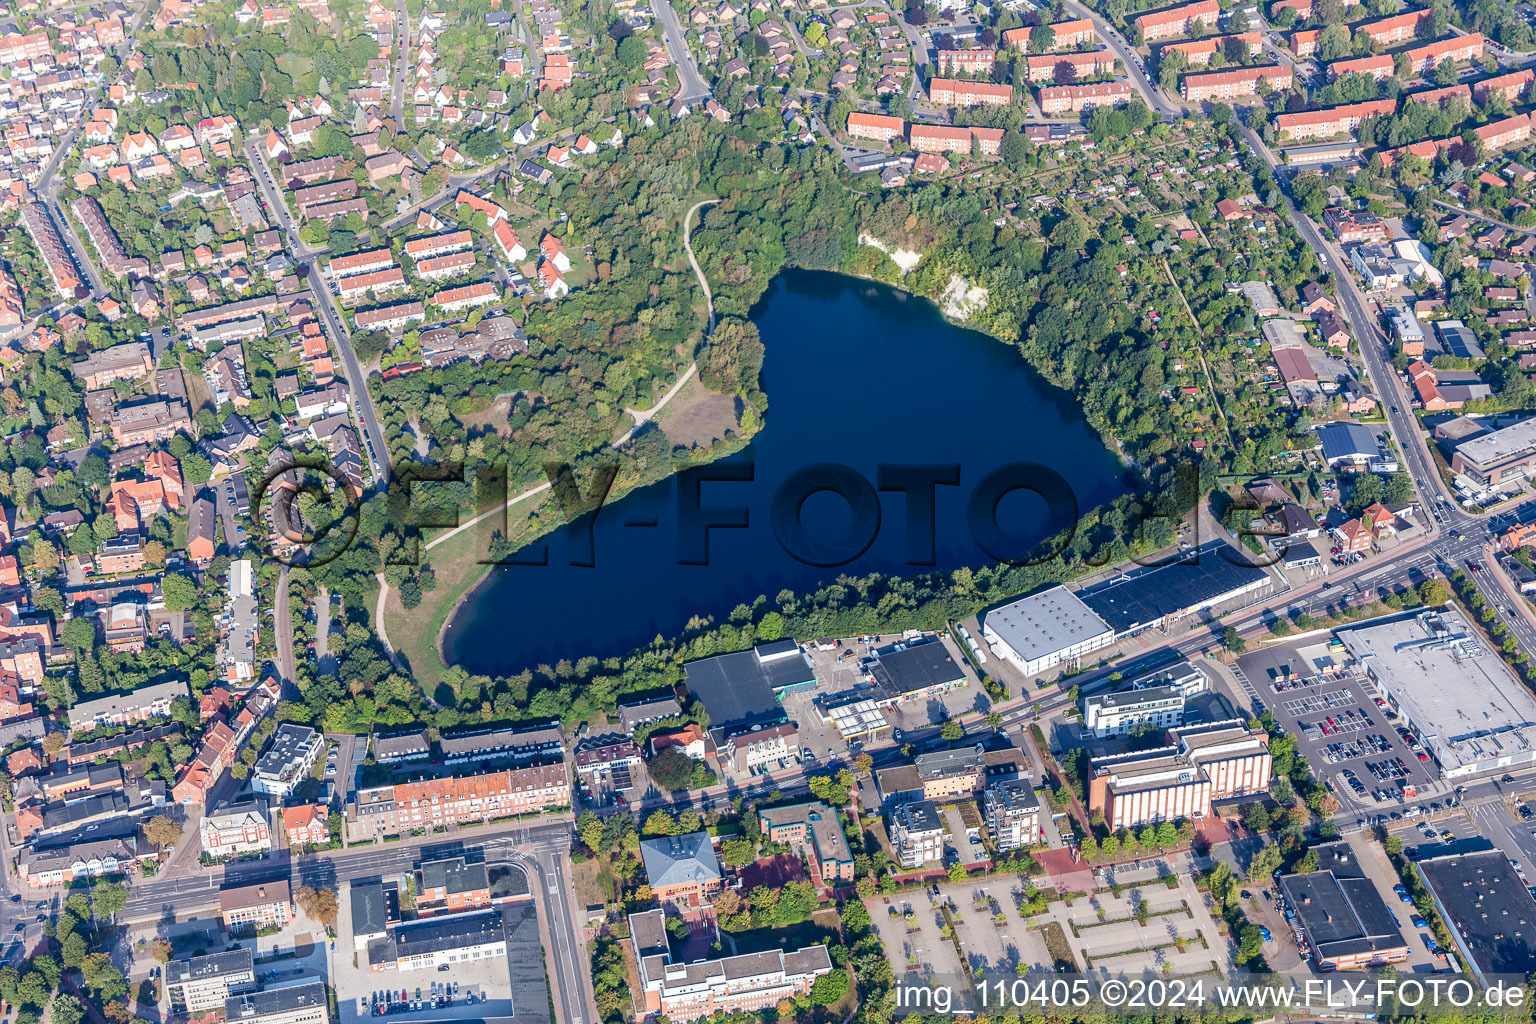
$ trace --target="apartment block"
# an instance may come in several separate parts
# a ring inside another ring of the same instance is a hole
[[[571,806],[571,782],[564,762],[457,777],[433,778],[355,791],[345,810],[345,827],[349,841],[399,835],[414,829],[467,824],[567,808]]]
[[[877,141],[886,142],[904,135],[906,127],[903,119],[889,116],[854,112],[849,114],[847,128],[849,134],[854,137],[872,139]]]
[[[1046,54],[1029,56],[1026,61],[1029,82],[1039,84],[1055,81],[1062,65],[1070,66],[1075,80],[1113,73],[1117,61],[1112,51],[1105,49],[1086,53]]]
[[[1432,13],[1428,8],[1410,10],[1373,21],[1362,23],[1354,29],[1355,33],[1363,33],[1375,44],[1388,47],[1416,38],[1421,26],[1431,19]]]
[[[1215,27],[1221,9],[1218,0],[1197,0],[1197,2],[1137,15],[1131,19],[1132,24],[1141,31],[1144,42],[1150,42],[1194,33],[1195,23],[1200,21],[1206,28]]]
[[[1501,95],[1512,104],[1518,103],[1530,88],[1532,82],[1536,80],[1536,71],[1528,68],[1476,82],[1473,88],[1473,94],[1479,105],[1485,105],[1492,96]]]
[[[93,353],[85,359],[71,364],[71,375],[87,389],[94,390],[108,387],[118,380],[137,380],[148,376],[153,370],[153,361],[148,343],[136,341],[113,346]]]
[[[958,70],[973,74],[990,74],[996,62],[996,51],[991,49],[954,49],[937,51],[936,62],[939,74],[948,75]]]
[[[930,82],[929,98],[934,104],[968,107],[981,105],[1006,106],[1012,102],[1013,91],[1011,86],[934,77]]]
[[[199,832],[203,853],[210,857],[221,858],[268,851],[273,849],[269,814],[265,804],[254,801],[247,801],[237,804],[228,805],[209,812],[200,823]]]
[[[1223,101],[1234,98],[1259,94],[1261,82],[1267,84],[1270,90],[1276,91],[1290,88],[1294,79],[1290,66],[1267,65],[1257,67],[1218,71],[1184,76],[1181,87],[1183,98],[1188,102],[1211,100]]]
[[[1330,82],[1350,74],[1367,75],[1379,81],[1395,74],[1393,57],[1386,55],[1378,55],[1340,60],[1329,64],[1327,68]]]
[[[1317,138],[1327,138],[1354,130],[1366,118],[1391,116],[1397,107],[1395,101],[1388,99],[1358,103],[1312,111],[1278,114],[1275,120],[1275,126],[1281,138],[1294,141]]]
[[[1028,779],[1010,779],[996,781],[986,788],[983,803],[988,832],[1001,851],[1032,847],[1041,839],[1041,805],[1033,786]]]
[[[1228,42],[1236,42],[1250,57],[1262,54],[1262,42],[1259,33],[1250,32],[1241,34],[1217,36],[1192,41],[1171,44],[1164,48],[1163,53],[1174,51],[1182,52],[1187,60],[1187,66],[1193,68],[1207,66],[1213,56],[1219,53],[1226,57]]]
[[[1133,97],[1133,88],[1127,80],[1113,82],[1082,85],[1042,87],[1039,91],[1039,101],[1044,114],[1049,115],[1082,113],[1099,106],[1118,106],[1128,102]]]

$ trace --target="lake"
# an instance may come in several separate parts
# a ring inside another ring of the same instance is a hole
[[[1041,540],[1066,523],[1041,498],[1021,489],[997,499],[981,483],[1001,466],[1037,462],[1060,474],[1084,512],[1127,491],[1125,469],[1083,420],[1071,398],[1032,373],[1014,348],[947,322],[932,303],[889,287],[829,273],[790,270],[777,277],[753,314],[766,348],[763,382],[769,405],[764,427],[742,453],[704,469],[705,476],[750,462],[751,481],[704,482],[696,487],[703,515],[690,513],[679,536],[680,477],[643,488],[600,510],[593,531],[593,567],[572,566],[563,530],[548,538],[549,565],[497,567],[464,604],[445,633],[445,659],[474,673],[504,675],[563,658],[615,656],[679,632],[695,614],[725,619],[736,605],[788,589],[801,593],[844,574],[928,572],[934,566],[907,564],[931,559],[941,569],[986,563],[1001,545],[995,532],[974,535],[967,518],[972,504],[995,510],[996,527],[1016,542]],[[958,485],[874,493],[882,466],[959,466]],[[906,513],[911,494],[934,494],[931,556],[921,538],[909,545]],[[700,558],[704,530],[696,523],[731,507],[745,507],[747,527],[707,530],[707,564],[678,564]],[[810,466],[830,463],[856,470],[803,473]],[[836,481],[852,499],[815,487]],[[868,547],[849,563],[832,566],[868,541]]]

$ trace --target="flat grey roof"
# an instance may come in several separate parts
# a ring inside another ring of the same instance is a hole
[[[1472,771],[1477,764],[1532,749],[1536,741],[1536,701],[1495,652],[1486,649],[1459,611],[1428,611],[1335,631],[1352,655],[1389,691],[1447,773]]]
[[[226,1020],[230,1022],[256,1019],[276,1014],[287,1013],[297,1009],[318,1006],[324,1008],[328,1006],[325,985],[319,981],[312,981],[295,986],[269,990],[231,997],[225,1003]]]
[[[1482,467],[1489,467],[1536,452],[1536,418],[1531,418],[1462,443],[1455,449],[1462,458]]]
[[[1423,859],[1417,862],[1417,869],[1448,919],[1464,952],[1482,974],[1516,974],[1522,976],[1536,968],[1536,901],[1514,872],[1507,856],[1499,850],[1490,849],[1482,851],[1459,851]]]
[[[1092,640],[1112,638],[1114,630],[1074,593],[1060,585],[983,613],[982,624],[1021,658],[1032,661]]]
[[[172,961],[165,966],[167,984],[177,984],[189,981],[201,981],[253,972],[253,955],[250,949],[243,948],[182,960]]]

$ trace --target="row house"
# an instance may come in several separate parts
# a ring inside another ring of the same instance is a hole
[[[1259,94],[1262,82],[1271,90],[1276,91],[1291,88],[1294,74],[1289,66],[1266,65],[1252,68],[1242,68],[1184,76],[1181,87],[1183,98],[1188,102],[1198,102],[1210,99],[1225,101],[1233,98]]]
[[[336,281],[350,276],[371,274],[395,266],[395,257],[388,247],[331,259],[326,272]]]
[[[460,252],[418,261],[415,268],[417,276],[424,280],[438,280],[467,273],[476,266],[476,254],[472,252]]]
[[[492,241],[496,248],[509,263],[519,263],[527,258],[527,251],[516,232],[512,229],[507,221],[503,220],[497,222],[492,229]]]
[[[423,321],[425,317],[424,305],[419,301],[408,301],[371,309],[361,310],[354,313],[354,321],[358,327],[366,329],[379,329],[390,331],[402,329],[409,323]]]
[[[404,246],[404,252],[414,260],[426,259],[468,249],[473,246],[473,237],[469,230],[461,230],[421,237],[407,241]]]
[[[428,300],[430,304],[434,305],[445,311],[451,311],[489,304],[499,299],[499,292],[493,282],[485,281],[450,289],[436,293]]]
[[[345,809],[344,827],[349,841],[396,836],[416,830],[468,824],[569,808],[571,804],[571,785],[566,762],[458,777],[436,778],[356,790]]]

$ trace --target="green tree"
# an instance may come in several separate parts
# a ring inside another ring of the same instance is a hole
[[[648,52],[646,44],[639,36],[631,35],[620,42],[617,49],[617,57],[621,65],[631,70],[639,68],[647,60]]]
[[[951,718],[945,721],[941,727],[940,735],[944,740],[952,742],[959,740],[964,736],[964,731],[963,727],[958,719]]]
[[[658,787],[666,791],[680,791],[688,789],[692,779],[694,763],[692,759],[675,747],[669,747],[652,757],[647,764],[647,772]]]
[[[162,594],[166,610],[174,612],[187,610],[196,606],[198,599],[196,585],[187,577],[173,573],[167,573],[162,580]]]

